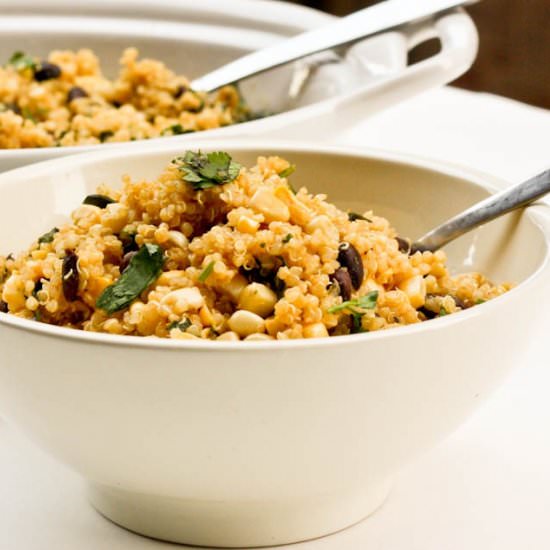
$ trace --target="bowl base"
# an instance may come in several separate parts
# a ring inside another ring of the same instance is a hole
[[[383,503],[389,492],[390,482],[386,481],[365,491],[356,490],[332,495],[317,495],[300,501],[268,502],[254,501],[236,502],[190,500],[143,494],[95,484],[90,485],[89,496],[92,506],[100,513],[118,525],[136,533],[160,540],[198,546],[233,548],[271,546],[292,543],[316,538],[336,532],[357,523],[371,514]]]

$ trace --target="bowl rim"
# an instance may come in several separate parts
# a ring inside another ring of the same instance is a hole
[[[460,324],[480,315],[488,315],[490,311],[526,292],[531,287],[541,282],[546,272],[550,277],[550,203],[536,202],[525,209],[525,213],[532,218],[537,215],[545,220],[546,232],[539,222],[533,221],[544,237],[546,248],[544,258],[538,267],[523,281],[504,294],[476,307],[437,319],[435,323],[423,322],[385,330],[323,338],[254,341],[182,340],[149,336],[117,335],[93,332],[46,324],[0,312],[0,325],[53,338],[111,347],[230,352],[249,350],[270,350],[306,349],[365,342],[415,334],[419,331],[431,333]],[[352,159],[359,157],[437,172],[447,176],[461,178],[486,191],[493,193],[508,184],[503,180],[473,169],[418,156],[379,149],[338,145],[320,145],[308,143],[264,139],[260,140],[233,139],[228,147],[227,141],[209,140],[194,143],[194,148],[209,150],[223,149],[260,154],[261,149],[310,154],[332,155]],[[127,150],[123,148],[90,152],[58,158],[14,169],[0,174],[0,190],[15,178],[21,186],[28,176],[41,177],[60,170],[84,169],[97,163],[127,157],[148,155],[153,156],[178,154],[178,145],[173,142],[151,147],[151,142],[146,142]]]

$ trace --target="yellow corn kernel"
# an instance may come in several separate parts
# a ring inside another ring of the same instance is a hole
[[[253,196],[250,201],[250,207],[263,214],[266,222],[277,221],[288,221],[290,218],[290,213],[286,204],[275,196],[273,191],[267,187],[260,187]]]
[[[412,307],[416,309],[424,305],[426,297],[426,283],[424,279],[421,275],[416,275],[402,282],[399,287],[407,296]]]
[[[227,331],[217,337],[217,340],[228,341],[239,341],[240,339],[239,335],[236,332],[232,331]]]
[[[327,329],[323,323],[313,323],[315,324],[306,325],[303,329],[303,336],[306,338],[315,338],[328,337],[329,335]]]
[[[246,278],[242,275],[238,273],[228,283],[224,285],[223,289],[231,298],[234,302],[238,302],[241,291],[247,286],[247,282]]]
[[[242,290],[239,297],[238,305],[239,309],[247,310],[265,318],[271,314],[277,301],[277,297],[274,291],[264,284],[258,283],[251,283]]]
[[[238,222],[236,227],[239,232],[253,234],[258,230],[260,224],[258,221],[246,216],[241,216]]]
[[[251,334],[263,332],[265,331],[265,323],[262,317],[252,312],[244,310],[238,310],[231,315],[228,322],[229,328],[240,336],[245,337]]]

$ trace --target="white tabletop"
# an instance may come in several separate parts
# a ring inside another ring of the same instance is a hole
[[[550,504],[550,346],[550,319],[532,337],[531,348],[507,383],[464,425],[448,439],[401,472],[396,479],[394,489],[385,505],[374,515],[360,524],[337,534],[293,547],[303,550],[477,550],[539,550],[550,547],[550,522],[547,517]],[[448,88],[430,92],[364,122],[338,138],[339,142],[405,152],[469,166],[516,182],[550,165],[550,113],[486,94],[476,94]],[[10,428],[0,422],[0,549],[8,550],[158,550],[177,546],[151,540],[126,532],[101,517],[87,504],[81,482],[78,477],[35,448]]]

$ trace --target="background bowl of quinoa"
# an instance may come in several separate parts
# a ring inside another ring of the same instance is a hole
[[[106,77],[112,80],[119,71],[118,62],[126,48],[136,47],[142,58],[159,60],[179,75],[194,78],[244,54],[300,32],[321,26],[332,20],[332,16],[285,2],[249,0],[186,2],[106,0],[69,6],[60,0],[11,2],[0,0],[0,61],[5,64],[17,50],[38,59],[47,59],[49,52],[88,49],[96,54]],[[292,134],[294,138],[329,138],[356,121],[429,88],[449,82],[469,68],[477,53],[477,33],[468,15],[458,10],[404,32],[389,32],[356,44],[338,64],[334,55],[324,56],[307,66],[301,65],[301,75],[311,71],[313,76],[297,101],[288,96],[294,66],[286,66],[243,83],[242,94],[257,119],[220,127],[216,123],[229,124],[222,115],[205,116],[201,129],[207,138],[269,134],[282,137]],[[110,111],[97,114],[97,108],[83,100],[66,102],[70,88],[54,86],[56,78],[33,83],[31,97],[15,98],[12,90],[18,87],[12,77],[0,80],[0,111],[9,113],[4,123],[7,145],[25,148],[0,149],[0,171],[39,161],[76,153],[99,147],[116,148],[120,140],[152,138],[159,133],[149,132],[129,103],[106,103]],[[428,35],[442,39],[442,52],[413,66],[407,66],[407,52]],[[196,127],[171,122],[160,128],[166,139],[190,142],[196,137],[186,132]],[[92,81],[88,58],[84,57],[84,84],[76,86],[94,95],[104,84]],[[55,55],[53,60],[67,70],[58,78],[67,80],[76,62],[66,56]],[[81,119],[75,140],[72,130],[66,128],[66,117],[76,111]],[[30,126],[34,120],[48,127],[37,133]],[[177,88],[169,84],[161,93],[177,94]],[[25,135],[20,141],[15,138],[18,133]],[[176,107],[183,103],[179,95]],[[179,128],[175,137],[171,128]]]
[[[0,412],[46,450],[81,474],[89,485],[91,502],[100,512],[122,526],[156,538],[199,545],[239,547],[279,544],[321,536],[355,523],[373,512],[387,496],[393,474],[404,464],[452,432],[504,378],[528,345],[530,332],[549,300],[550,248],[550,208],[541,203],[480,228],[446,248],[453,271],[479,271],[498,281],[514,281],[514,289],[488,302],[443,318],[395,329],[330,338],[256,342],[189,341],[100,334],[52,326],[0,313]],[[466,170],[380,152],[265,142],[234,142],[193,142],[193,149],[226,150],[239,162],[250,167],[258,155],[277,154],[297,165],[292,184],[328,194],[328,200],[345,209],[369,210],[388,218],[401,234],[413,237],[490,193],[500,182]],[[102,182],[115,186],[124,173],[134,178],[154,178],[169,161],[183,152],[181,146],[172,142],[155,146],[145,143],[131,151],[112,150],[58,159],[0,175],[0,253],[23,249],[41,233],[66,219],[69,213]]]

